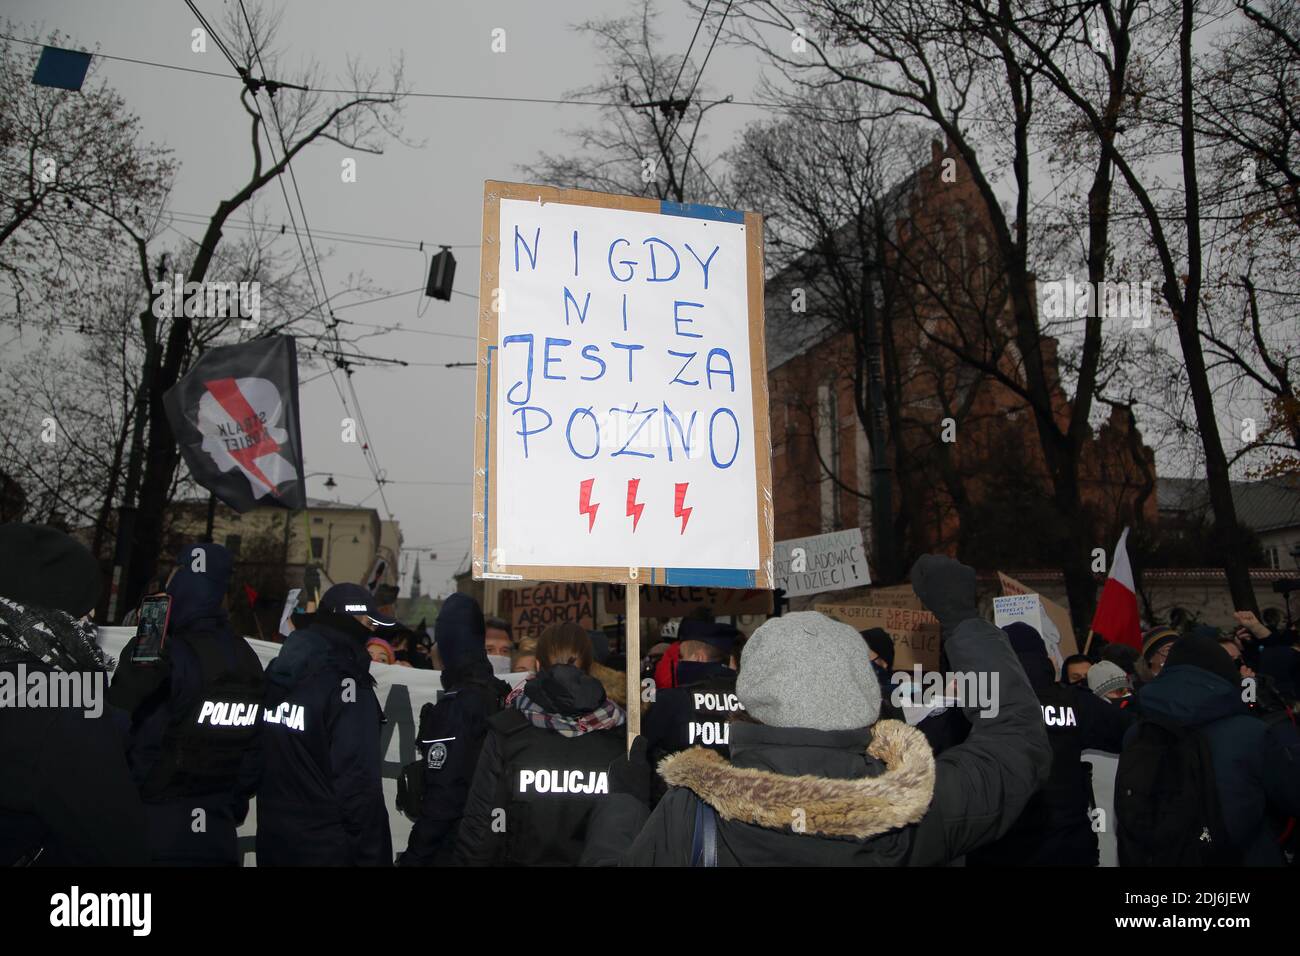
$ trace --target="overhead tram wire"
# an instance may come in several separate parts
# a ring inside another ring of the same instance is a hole
[[[530,97],[419,91],[402,91],[402,98],[460,100],[476,102],[492,102],[604,108],[636,108],[620,101]],[[798,105],[725,98],[709,102],[709,106],[724,104],[781,113],[838,113],[853,112],[853,107],[829,105]],[[168,63],[94,52],[93,56],[108,60],[118,61],[155,68],[202,75],[213,78],[243,82],[241,77]],[[319,87],[307,91],[340,95],[357,95],[366,92],[358,89]],[[1005,118],[978,116],[964,116],[965,121],[989,124],[1006,124]],[[44,43],[0,33],[0,39],[43,48]]]
[[[391,521],[392,513],[383,488],[385,473],[379,463],[372,438],[350,370],[345,365],[344,370],[346,383],[353,400],[353,405],[363,441],[362,452],[375,477],[378,492],[386,513]],[[320,265],[318,253],[313,238],[285,136],[274,97],[274,88],[268,86],[267,94],[277,132],[285,158],[284,164],[289,173],[315,266],[321,285],[322,295],[326,294],[327,288]],[[267,73],[265,65],[255,38],[255,32],[243,0],[238,0],[241,12],[249,31],[250,43],[265,84]],[[342,351],[342,343],[337,328],[337,322],[331,321],[327,331],[332,332],[337,350]],[[256,101],[256,89],[252,98]]]
[[[367,431],[355,391],[351,386],[351,377],[346,364],[339,356],[342,352],[342,345],[336,330],[325,318],[325,310],[321,304],[321,300],[316,291],[316,278],[311,275],[311,267],[299,232],[291,203],[281,177],[277,176],[293,230],[307,271],[313,299],[316,304],[318,315],[326,327],[326,332],[333,331],[336,351],[335,362],[344,368],[357,409],[356,417],[361,427],[364,443],[362,449],[363,457],[372,473],[387,514],[391,520],[392,514],[383,491],[382,469],[379,464]],[[235,70],[241,80],[253,94],[251,98],[253,108],[266,131],[268,147],[273,166],[279,162],[275,155],[274,142],[268,125],[257,101],[255,82],[249,75],[249,71],[233,60],[225,46],[210,25],[190,0],[186,0],[187,5],[210,33]],[[254,54],[265,78],[265,67],[254,39],[251,25],[245,9],[244,18],[250,29],[250,42],[253,46]],[[346,413],[350,416],[351,412],[331,368],[330,376]],[[282,144],[284,140],[270,87],[268,93]],[[327,291],[317,258],[316,265],[316,275],[321,281],[321,294],[326,296]],[[292,178],[293,174],[291,161],[288,156],[288,149],[286,145],[285,150],[285,166],[290,172]],[[301,197],[298,193],[299,204],[304,218],[304,228],[307,227],[304,208],[301,203]],[[313,244],[313,255],[315,250]]]

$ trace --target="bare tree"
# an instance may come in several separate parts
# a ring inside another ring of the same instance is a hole
[[[1040,51],[1068,49],[1077,57],[1088,45],[1074,16],[1045,16],[1005,2],[987,5],[975,0],[861,0],[819,0],[801,5],[775,0],[759,0],[740,6],[735,38],[759,48],[792,84],[859,83],[884,97],[882,115],[914,116],[935,128],[956,153],[986,207],[992,235],[992,254],[1001,266],[1009,311],[1008,335],[998,330],[996,313],[986,315],[990,323],[972,339],[968,324],[948,323],[926,331],[927,340],[994,379],[1021,398],[1030,410],[1051,484],[1055,513],[1066,533],[1060,560],[1076,627],[1086,626],[1096,600],[1088,557],[1092,545],[1079,473],[1080,450],[1091,435],[1091,414],[1102,350],[1101,314],[1083,317],[1083,349],[1076,367],[1074,396],[1066,416],[1061,416],[1053,349],[1041,326],[1036,299],[1031,164],[1035,131],[1043,126]],[[1109,253],[1110,151],[1098,150],[1086,214],[1088,275],[1093,282],[1101,278]],[[1103,95],[1097,111],[1099,128],[1113,133],[1126,101],[1125,60],[1112,60],[1103,76],[1091,78]],[[1009,201],[1005,205],[998,173],[1010,168]]]
[[[537,162],[523,167],[525,175],[536,182],[567,188],[580,188],[617,194],[646,195],[665,200],[725,202],[724,187],[711,172],[715,164],[701,155],[705,115],[724,101],[707,101],[695,62],[660,52],[661,40],[654,28],[655,13],[653,0],[643,0],[640,15],[583,22],[576,28],[592,36],[602,58],[603,77],[594,84],[565,93],[566,98],[603,103],[599,123],[570,132],[577,151],[564,155],[543,154]]]
[[[251,159],[248,181],[231,195],[218,201],[184,273],[185,282],[203,282],[212,268],[227,220],[265,188],[292,170],[292,160],[313,143],[332,141],[354,152],[380,153],[387,138],[400,136],[400,106],[404,91],[402,63],[394,62],[389,79],[381,86],[379,73],[366,71],[350,62],[346,93],[324,92],[325,82],[318,68],[285,78],[276,49],[277,18],[258,8],[250,17],[242,6],[228,10],[222,46],[233,57],[235,68],[245,81],[239,97],[248,118]],[[176,479],[179,452],[163,407],[163,395],[179,380],[193,354],[193,320],[185,316],[172,317],[164,326],[148,307],[139,316],[146,349],[123,488],[121,520],[128,526],[122,536],[130,551],[122,558],[124,607],[139,595],[152,572],[162,539],[164,506]],[[155,280],[148,252],[149,237],[120,215],[104,211],[131,236],[142,288],[151,289]],[[318,312],[317,316],[333,334],[333,324]],[[328,298],[323,287],[312,296]]]
[[[99,210],[109,207],[142,230],[162,202],[175,170],[170,150],[142,139],[139,121],[116,92],[96,76],[94,64],[82,90],[76,92],[35,85],[31,81],[42,47],[0,38],[0,242],[0,271],[7,279],[13,302],[8,319],[21,322],[36,303],[65,294],[75,293],[86,264],[104,260],[121,236]],[[65,42],[56,31],[46,41],[56,46]],[[21,32],[12,22],[5,20],[5,34]]]

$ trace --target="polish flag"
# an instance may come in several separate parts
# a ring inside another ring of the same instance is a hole
[[[1104,586],[1090,629],[1112,643],[1126,644],[1140,650],[1142,640],[1138,605],[1133,576],[1126,545],[1129,530],[1126,526],[1117,543],[1109,574]]]

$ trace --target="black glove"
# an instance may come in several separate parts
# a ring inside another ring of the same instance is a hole
[[[609,794],[621,793],[632,796],[648,807],[650,803],[653,772],[647,756],[647,743],[643,735],[637,735],[634,739],[630,750],[627,754],[616,759],[608,766]]]
[[[976,601],[976,573],[973,569],[947,556],[928,554],[920,557],[911,570],[911,581],[913,590],[922,603],[939,620],[943,638],[948,638],[962,621],[979,616]]]
[[[163,694],[168,693],[172,667],[168,645],[164,645],[157,661],[145,663],[132,660],[138,639],[132,638],[125,647],[109,686],[108,701],[111,705],[133,715],[144,706],[154,704]]]

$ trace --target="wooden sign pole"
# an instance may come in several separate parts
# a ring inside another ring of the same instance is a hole
[[[639,597],[639,585],[635,577],[630,577],[626,590],[625,625],[625,654],[627,701],[627,744],[629,751],[636,736],[640,734],[640,701],[641,697],[640,680],[640,639],[641,635]]]

